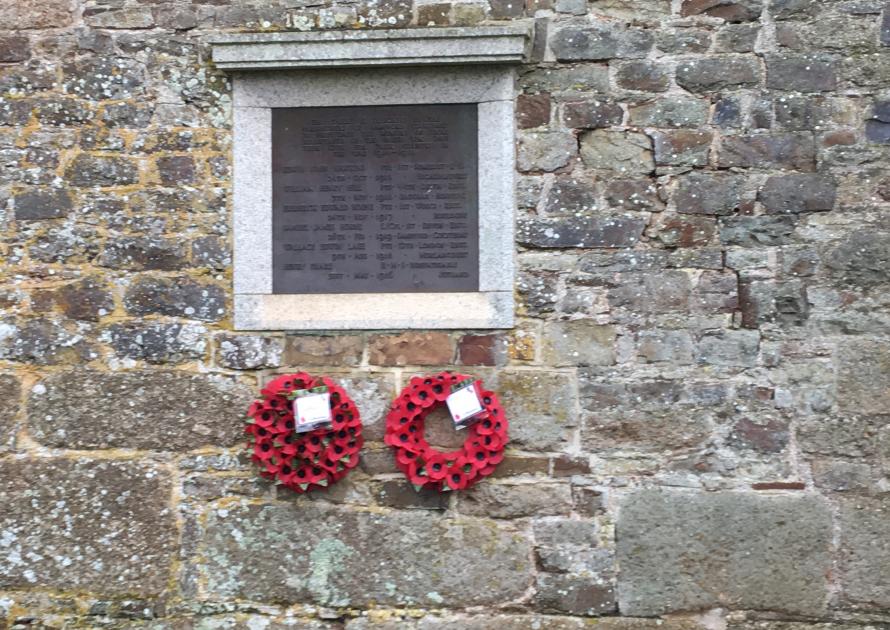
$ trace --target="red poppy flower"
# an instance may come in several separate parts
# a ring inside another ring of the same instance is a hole
[[[448,470],[443,482],[452,490],[461,490],[466,488],[469,480],[467,475],[463,468],[451,467]]]
[[[504,450],[488,450],[488,461],[491,465],[495,465],[499,463],[503,460],[504,456]]]
[[[472,467],[476,470],[480,470],[488,464],[488,459],[489,455],[487,451],[480,446],[474,446],[467,450],[467,460]]]
[[[415,460],[405,465],[402,469],[405,473],[410,483],[417,486],[425,485],[430,480],[424,475],[420,473],[420,468]]]
[[[479,441],[482,446],[488,450],[496,450],[502,448],[504,443],[500,436],[497,435],[497,434],[481,435]]]
[[[260,426],[267,429],[271,427],[275,423],[278,418],[277,412],[269,408],[265,407],[254,416],[255,423]]]
[[[448,468],[445,463],[445,459],[443,454],[437,452],[433,452],[425,455],[425,468],[430,479],[434,481],[441,481],[447,473]]]
[[[396,459],[400,464],[407,465],[411,463],[416,463],[419,456],[417,452],[411,450],[403,449],[398,449],[396,452]]]
[[[432,385],[422,384],[411,391],[411,400],[414,404],[424,408],[432,406],[436,402],[436,398],[433,389]]]

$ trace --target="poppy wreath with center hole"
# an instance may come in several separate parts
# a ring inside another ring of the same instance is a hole
[[[342,388],[326,376],[317,377],[301,372],[275,378],[261,390],[262,398],[253,402],[248,411],[249,423],[245,430],[251,437],[248,447],[252,448],[252,459],[261,469],[262,476],[300,493],[335,483],[357,465],[363,441],[360,414],[355,404]],[[295,390],[309,389],[326,385],[330,394],[332,424],[303,433],[295,432],[292,395]]]
[[[431,447],[424,436],[424,420],[428,413],[436,406],[444,403],[451,392],[451,386],[473,378],[462,374],[443,372],[432,376],[414,376],[392,404],[386,419],[385,442],[394,448],[397,465],[416,488],[431,487],[441,491],[460,490],[469,487],[484,477],[491,474],[502,460],[507,442],[508,422],[496,395],[484,389],[480,380],[473,381],[485,410],[478,420],[467,428],[467,437],[461,449],[448,452],[441,452]]]

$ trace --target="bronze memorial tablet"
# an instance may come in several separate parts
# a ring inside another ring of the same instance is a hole
[[[323,293],[470,292],[479,290],[479,250],[476,104],[282,108],[272,109],[273,231],[273,294]]]

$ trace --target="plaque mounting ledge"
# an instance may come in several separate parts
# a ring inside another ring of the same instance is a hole
[[[324,32],[282,32],[227,34],[210,39],[214,62],[220,69],[240,71],[297,68],[328,68],[398,66],[432,66],[478,64],[519,64],[527,61],[530,53],[532,24],[518,24],[498,26],[328,31]]]

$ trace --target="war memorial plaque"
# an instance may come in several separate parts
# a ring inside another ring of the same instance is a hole
[[[509,329],[515,323],[516,213],[515,182],[516,159],[515,128],[516,68],[533,58],[532,23],[451,28],[347,29],[328,32],[225,33],[211,39],[215,66],[231,74],[233,115],[232,228],[233,327],[238,330],[324,331],[351,330]]]
[[[273,294],[449,292],[477,291],[479,287],[479,240],[477,122],[477,104],[412,105],[274,108],[272,114],[272,290]]]

